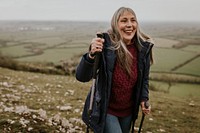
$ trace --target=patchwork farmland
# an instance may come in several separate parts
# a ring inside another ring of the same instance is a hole
[[[151,68],[150,81],[150,99],[152,106],[152,114],[146,118],[146,122],[143,131],[146,132],[186,132],[199,132],[200,116],[198,112],[200,108],[200,89],[200,25],[197,23],[174,23],[168,22],[163,23],[153,22],[151,23],[141,23],[140,28],[153,37],[155,44],[153,49],[155,61]],[[84,101],[91,83],[81,83],[76,80],[73,75],[53,75],[20,71],[16,71],[0,67],[0,132],[85,132],[85,126],[81,120],[81,114]],[[31,63],[35,63],[37,67],[44,63],[58,65],[64,62],[76,65],[83,53],[87,52],[91,40],[97,31],[105,31],[109,28],[109,24],[105,22],[89,22],[49,21],[0,21],[0,52],[2,57],[8,57],[21,64]],[[135,127],[137,128],[139,124],[139,119]],[[4,59],[1,57],[0,62]]]

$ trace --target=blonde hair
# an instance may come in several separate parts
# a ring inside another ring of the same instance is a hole
[[[109,30],[108,31],[109,34],[113,45],[113,47],[116,51],[117,56],[117,60],[122,68],[126,71],[129,76],[131,76],[131,66],[133,62],[132,61],[132,56],[131,54],[126,47],[126,45],[122,40],[122,38],[119,32],[118,23],[120,16],[124,14],[126,12],[128,12],[134,15],[136,20],[137,26],[136,33],[132,40],[139,50],[140,50],[142,46],[141,41],[150,41],[151,43],[151,38],[145,34],[141,32],[136,16],[135,12],[130,8],[124,7],[122,7],[118,9],[114,14],[111,21],[111,29]],[[153,62],[153,58],[151,58],[152,60]]]

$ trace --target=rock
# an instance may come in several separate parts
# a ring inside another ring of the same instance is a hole
[[[61,106],[60,109],[62,111],[69,111],[73,108],[72,107],[68,105],[69,106]]]

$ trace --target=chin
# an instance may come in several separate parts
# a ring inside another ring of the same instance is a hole
[[[124,40],[131,41],[133,37],[127,37],[125,38],[124,39]]]

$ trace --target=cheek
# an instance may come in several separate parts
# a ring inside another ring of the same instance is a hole
[[[119,34],[122,36],[123,36],[123,29],[125,29],[121,26],[119,26],[118,29]]]
[[[126,26],[122,24],[118,24],[118,26],[119,30],[123,30],[125,27]]]
[[[136,23],[135,23],[132,25],[134,29],[137,29],[138,24]]]

